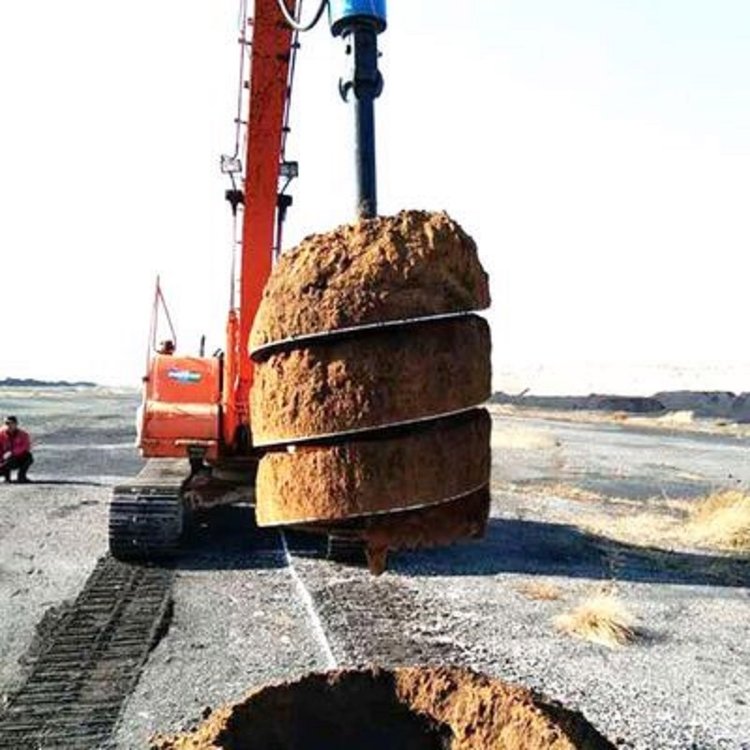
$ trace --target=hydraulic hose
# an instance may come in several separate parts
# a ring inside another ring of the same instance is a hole
[[[319,21],[327,5],[328,0],[321,0],[318,9],[310,22],[303,24],[299,19],[295,19],[288,9],[284,0],[277,0],[279,8],[287,23],[295,30],[299,32],[305,32],[311,30]]]

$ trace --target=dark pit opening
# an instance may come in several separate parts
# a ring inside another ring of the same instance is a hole
[[[415,711],[398,698],[393,674],[381,671],[344,673],[334,680],[326,679],[326,675],[316,675],[297,683],[278,686],[261,691],[253,700],[237,708],[219,737],[221,746],[230,750],[243,750],[251,746],[255,750],[387,750],[448,750],[453,734],[450,727]]]
[[[155,736],[151,750],[382,750],[578,750],[616,750],[583,716],[520,686],[511,685],[459,667],[427,667],[371,668],[312,673],[293,682],[268,686],[252,691],[240,702],[215,709],[195,731],[175,736]]]

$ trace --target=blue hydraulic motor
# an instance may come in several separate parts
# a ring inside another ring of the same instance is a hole
[[[383,79],[378,67],[378,54],[377,37],[386,27],[386,0],[329,0],[329,14],[332,33],[345,41],[346,56],[350,59],[346,75],[340,79],[339,86],[341,94],[345,101],[351,100],[354,106],[356,174],[357,184],[357,211],[359,216],[365,218],[377,216],[377,191],[375,145],[374,101],[383,90]]]

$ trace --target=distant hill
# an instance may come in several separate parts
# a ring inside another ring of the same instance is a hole
[[[510,395],[501,391],[493,394],[491,401],[495,403],[565,411],[587,410],[598,411],[621,411],[631,413],[662,413],[666,411],[665,405],[654,397],[630,396],[625,396],[605,394],[591,394],[587,396],[542,396],[521,394],[517,396]]]
[[[490,400],[494,403],[544,409],[569,411],[584,410],[655,414],[679,411],[690,411],[697,417],[720,419],[727,419],[742,423],[750,423],[750,392],[744,392],[738,395],[729,391],[701,391],[682,390],[678,391],[663,391],[649,397],[591,394],[587,396],[540,396],[529,394],[510,395],[501,391],[495,393]]]
[[[59,381],[51,381],[31,379],[15,378],[5,378],[0,381],[0,387],[96,387],[97,383],[86,381],[77,381],[71,382],[63,380]]]

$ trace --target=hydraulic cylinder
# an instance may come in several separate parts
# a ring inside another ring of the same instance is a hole
[[[329,9],[332,33],[344,41],[348,64],[346,73],[339,81],[340,92],[345,101],[352,103],[354,114],[354,150],[355,156],[357,215],[363,218],[377,216],[377,191],[374,101],[383,90],[383,79],[378,67],[378,53],[377,36],[386,28],[385,0],[330,0]]]

